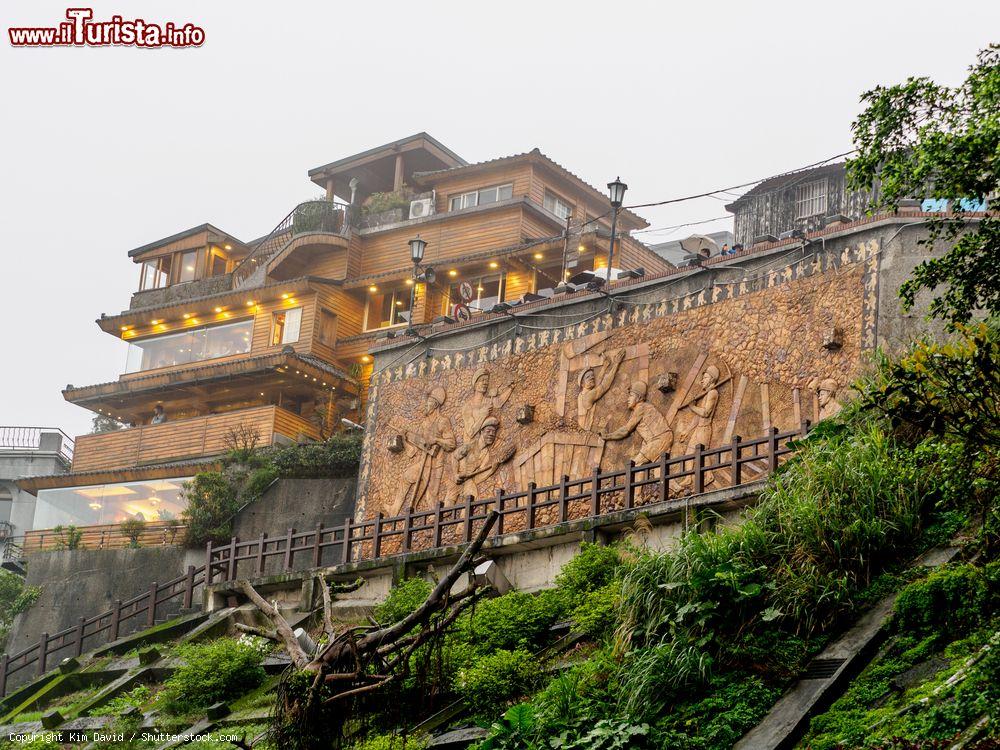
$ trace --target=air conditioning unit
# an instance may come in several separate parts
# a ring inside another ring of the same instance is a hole
[[[409,219],[422,218],[432,215],[434,211],[434,203],[433,198],[428,197],[411,201],[410,205],[409,214]]]

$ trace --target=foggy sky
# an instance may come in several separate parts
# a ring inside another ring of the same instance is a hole
[[[845,2],[821,5],[800,2],[434,2],[382,3],[113,0],[93,7],[98,20],[117,14],[154,21],[193,22],[206,30],[206,44],[197,50],[13,49],[6,39],[6,27],[56,25],[68,5],[41,0],[7,0],[2,4],[0,217],[3,226],[1,424],[60,426],[72,435],[88,432],[92,413],[62,401],[61,388],[115,380],[125,368],[125,345],[93,324],[100,313],[123,311],[138,283],[138,269],[125,254],[134,247],[208,221],[246,241],[270,231],[295,204],[320,192],[306,177],[307,169],[424,130],[471,162],[539,149],[599,188],[618,175],[629,185],[628,204],[667,199],[738,184],[817,161],[850,148],[850,128],[862,90],[918,74],[955,84],[1000,27],[1000,2],[966,2],[963,14],[940,2]],[[727,199],[707,198],[640,212],[657,227],[724,216]],[[640,235],[649,242],[731,227],[728,220],[689,229]]]

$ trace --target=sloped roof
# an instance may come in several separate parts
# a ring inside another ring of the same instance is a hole
[[[846,168],[846,162],[842,161],[807,169],[791,172],[775,176],[764,180],[738,198],[733,202],[725,206],[727,211],[734,212],[748,200],[755,196],[790,187],[799,183],[833,174],[843,173]]]
[[[227,239],[240,245],[246,244],[233,235],[218,228],[206,222],[202,224],[166,237],[159,239],[128,251],[128,257],[134,257],[148,251],[195,235],[205,231],[210,231],[222,236]]]

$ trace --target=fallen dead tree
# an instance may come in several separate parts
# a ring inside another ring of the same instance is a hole
[[[239,629],[280,643],[290,657],[291,665],[279,687],[270,731],[240,746],[248,748],[266,738],[280,748],[325,748],[342,746],[347,728],[362,721],[356,714],[365,699],[402,681],[409,673],[410,658],[422,646],[448,629],[462,613],[489,589],[471,577],[468,586],[456,594],[451,592],[461,575],[471,568],[474,559],[491,533],[498,516],[493,510],[458,560],[438,582],[422,604],[400,622],[384,625],[371,620],[368,625],[352,626],[338,630],[334,621],[332,604],[335,593],[359,588],[361,581],[331,588],[321,576],[316,576],[322,596],[323,639],[313,654],[308,653],[276,606],[263,598],[246,579],[237,581],[236,586],[271,623],[270,629],[239,625]]]

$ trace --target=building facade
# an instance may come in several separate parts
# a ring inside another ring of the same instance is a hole
[[[70,473],[35,478],[21,485],[38,496],[35,530],[70,523],[96,531],[136,516],[155,524],[174,524],[183,507],[182,483],[239,442],[262,445],[319,440],[338,430],[342,419],[361,421],[371,364],[370,348],[379,341],[457,317],[476,318],[502,303],[512,306],[555,295],[556,285],[583,272],[606,268],[610,235],[607,196],[537,150],[471,165],[425,132],[311,169],[307,175],[324,195],[295,207],[269,234],[248,242],[207,223],[130,250],[140,276],[128,310],[100,315],[98,327],[129,344],[126,372],[111,382],[65,388],[65,399],[124,425],[124,429],[78,437]],[[671,265],[627,234],[648,224],[629,210],[619,213],[614,268],[663,272]],[[418,237],[427,243],[421,277],[417,279],[408,241]]]

